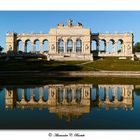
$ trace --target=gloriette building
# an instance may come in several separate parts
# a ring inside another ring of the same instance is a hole
[[[133,58],[132,48],[133,46],[133,34],[131,33],[113,33],[115,34],[109,33],[92,33],[90,28],[84,28],[82,24],[80,22],[76,25],[74,25],[72,20],[68,20],[66,25],[62,24],[58,24],[56,28],[51,28],[48,34],[40,33],[30,33],[32,34],[23,33],[19,34],[15,33],[7,33],[6,36],[6,50],[9,51],[13,51],[17,54],[20,50],[21,52],[28,53],[30,49],[30,53],[45,53],[47,56],[48,60],[93,60],[95,56],[96,57],[115,57],[122,58],[124,59],[128,57]],[[39,42],[40,46],[38,52],[36,49],[37,42]],[[29,44],[30,41],[30,46]],[[44,45],[46,44],[47,46]]]

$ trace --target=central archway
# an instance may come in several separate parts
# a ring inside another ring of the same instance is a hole
[[[72,102],[72,90],[73,89],[69,88],[67,90],[67,102],[70,103]]]
[[[59,88],[58,89],[58,94],[57,92],[58,97],[57,100],[58,98],[58,103],[62,103],[64,98],[63,95],[63,89]]]
[[[68,39],[67,42],[67,53],[71,53],[73,49],[73,43],[72,39]]]
[[[63,53],[64,51],[64,43],[63,39],[59,39],[58,42],[58,53]]]

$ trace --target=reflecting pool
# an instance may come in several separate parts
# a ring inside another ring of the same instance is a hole
[[[47,85],[13,85],[1,86],[0,91],[0,128],[3,129],[65,129],[140,129],[140,85],[135,85],[103,84],[94,85],[92,84],[49,84]]]

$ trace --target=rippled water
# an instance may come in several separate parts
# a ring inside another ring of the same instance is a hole
[[[2,86],[0,90],[0,128],[3,129],[15,128],[38,129],[42,128],[43,129],[140,129],[140,85],[103,85],[81,84],[67,84],[69,85],[61,84],[52,84],[48,85],[41,85],[15,86],[11,85],[6,86]]]

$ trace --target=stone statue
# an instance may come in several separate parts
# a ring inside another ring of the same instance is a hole
[[[78,22],[78,26],[82,26],[82,23]]]
[[[73,21],[74,20],[69,19],[68,21],[67,19],[67,24],[68,26],[72,26],[73,24],[72,25]]]

